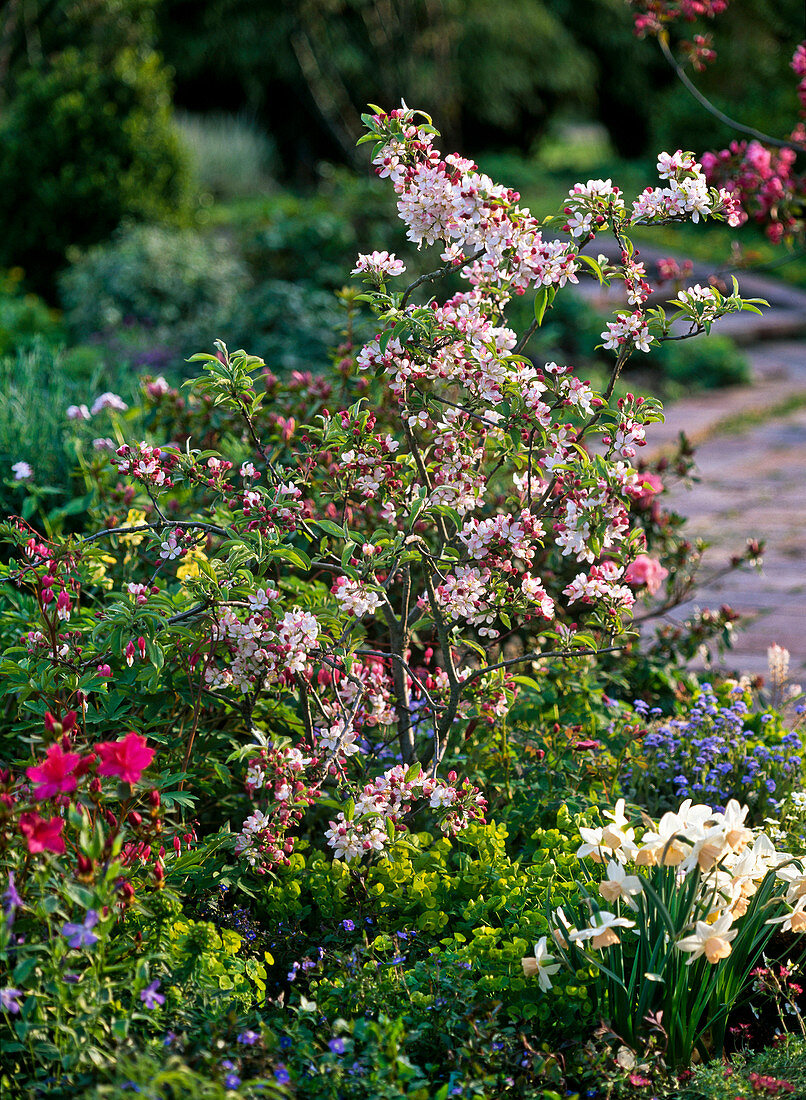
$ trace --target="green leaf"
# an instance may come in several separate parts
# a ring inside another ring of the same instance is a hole
[[[537,291],[534,304],[534,312],[538,325],[542,325],[543,319],[547,308],[552,304],[557,292],[556,286],[542,287]]]
[[[332,536],[340,538],[345,538],[347,533],[343,528],[334,522],[328,519],[321,519],[316,521],[316,525]]]
[[[290,562],[306,571],[310,571],[311,567],[311,559],[302,551],[297,548],[288,546],[271,548],[267,556],[271,559],[279,558]]]

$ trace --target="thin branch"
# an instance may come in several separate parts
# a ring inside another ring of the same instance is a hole
[[[485,254],[487,250],[485,246],[460,262],[449,262],[439,269],[421,276],[408,286],[404,292],[399,308],[403,310],[415,289],[426,282],[433,281],[452,273],[474,262]]]
[[[89,544],[100,538],[148,532],[160,531],[166,527],[177,528],[197,529],[217,534],[226,537],[232,533],[216,525],[202,522],[190,521],[171,521],[166,519],[158,522],[143,524],[137,526],[105,528],[79,540],[83,544]]]
[[[625,645],[605,647],[598,649],[558,650],[550,651],[537,651],[474,670],[464,679],[463,684],[466,685],[490,672],[509,667],[522,663],[556,657],[571,659],[581,656],[593,656],[611,652],[618,652],[628,647]]]
[[[658,38],[659,45],[664,56],[690,94],[711,114],[725,125],[733,129],[746,134],[767,145],[785,149],[790,149],[800,152],[806,152],[806,145],[790,140],[781,140],[731,118],[714,105],[693,83],[672,53],[664,34],[660,34]]]
[[[517,355],[523,352],[529,341],[539,326],[539,322],[535,318],[515,345],[511,354]]]

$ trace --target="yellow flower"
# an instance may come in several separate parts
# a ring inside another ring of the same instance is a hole
[[[97,584],[107,589],[113,587],[113,580],[107,576],[107,567],[116,564],[117,558],[108,554],[103,554],[98,558],[89,563],[89,579],[93,584]]]
[[[129,509],[126,519],[121,526],[128,528],[142,526],[146,521],[146,513],[139,509]],[[143,534],[135,533],[123,534],[119,535],[120,541],[132,547],[138,546],[146,536],[145,531]]]
[[[179,580],[183,581],[196,578],[200,575],[199,562],[209,560],[204,551],[197,547],[192,549],[186,554],[177,570],[176,576]]]

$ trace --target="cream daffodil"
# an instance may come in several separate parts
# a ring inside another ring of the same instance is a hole
[[[731,912],[725,912],[712,923],[697,920],[695,933],[676,942],[677,949],[691,953],[686,965],[691,965],[704,954],[710,964],[715,964],[720,960],[729,956],[731,952],[731,942],[738,933],[737,929],[731,928],[732,916]]]
[[[552,987],[551,976],[557,973],[561,968],[561,964],[555,961],[553,956],[547,951],[547,937],[543,936],[535,946],[534,956],[526,957],[521,960],[525,978],[537,975],[540,988],[547,993]]]
[[[792,911],[776,918],[772,918],[765,923],[770,924],[780,923],[783,931],[790,931],[794,933],[802,933],[806,932],[806,895],[803,895],[797,902]]]
[[[607,867],[607,878],[601,882],[599,889],[601,894],[608,902],[612,903],[619,899],[623,899],[632,909],[638,908],[632,898],[641,893],[643,888],[640,877],[633,875],[627,875],[623,867],[614,860],[610,860]]]
[[[613,929],[620,928],[635,928],[635,922],[604,910],[600,910],[592,916],[590,926],[572,931],[568,938],[573,942],[583,942],[589,939],[594,948],[600,949],[620,943],[620,938]]]

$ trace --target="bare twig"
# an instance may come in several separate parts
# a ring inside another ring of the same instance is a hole
[[[665,34],[659,34],[658,40],[662,53],[684,86],[695,99],[711,114],[725,125],[733,129],[746,134],[767,145],[785,149],[790,149],[800,152],[806,152],[806,145],[795,141],[779,139],[733,119],[718,108],[696,87],[672,53]]]

